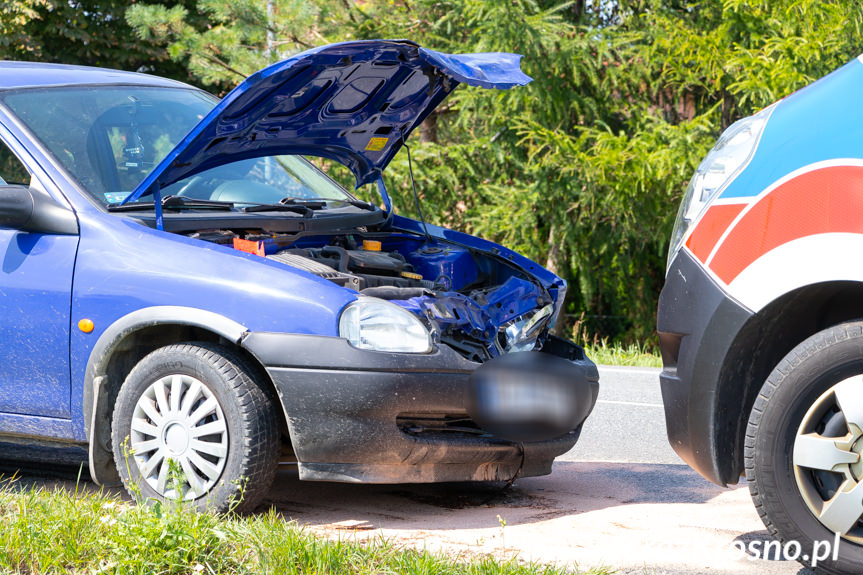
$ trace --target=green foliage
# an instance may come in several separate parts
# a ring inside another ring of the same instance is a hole
[[[39,8],[44,8],[48,6],[48,0],[1,0],[0,5],[0,51],[5,54],[13,52],[20,54],[32,53],[38,49],[38,45],[25,30],[28,23],[39,17]]]
[[[332,41],[325,36],[341,22],[338,16],[340,5],[334,2],[315,2],[311,0],[271,0],[269,14],[266,0],[198,0],[197,5],[190,7],[180,4],[171,6],[138,4],[128,10],[128,20],[142,40],[169,43],[168,53],[173,60],[187,63],[190,71],[204,84],[218,88],[231,87],[252,73],[295,52]],[[201,27],[189,22],[190,13],[197,13],[207,20],[207,26]]]
[[[648,344],[633,344],[623,345],[610,343],[606,337],[598,341],[588,341],[584,346],[587,357],[597,364],[611,366],[643,367],[658,368],[662,367],[662,361],[660,356],[654,352]]]
[[[190,507],[176,502],[149,506],[129,504],[104,493],[77,493],[59,489],[25,488],[6,480],[0,486],[0,572],[57,574],[66,573],[165,574],[309,574],[375,575],[382,573],[413,575],[442,574],[453,575],[568,575],[576,573],[566,569],[511,560],[500,561],[489,557],[456,561],[440,553],[397,548],[383,539],[361,542],[349,540],[329,541],[307,532],[274,511],[247,517],[194,512]],[[591,575],[606,575],[605,570],[592,570]]]
[[[725,127],[822,76],[859,54],[863,28],[863,4],[855,0],[578,0],[562,3],[558,0],[190,0],[162,5],[150,0],[140,0],[129,7],[116,0],[0,0],[0,52],[7,58],[51,59],[126,68],[148,66],[157,73],[180,78],[187,73],[220,94],[263,65],[314,45],[357,38],[406,38],[446,52],[511,51],[524,54],[523,69],[535,79],[529,86],[504,92],[460,87],[411,139],[415,172],[425,215],[433,222],[497,240],[542,263],[569,281],[566,315],[557,328],[565,335],[607,337],[626,342],[652,341],[656,302],[664,279],[666,247],[678,201],[694,168]],[[409,215],[415,212],[404,151],[390,165],[387,182],[399,210]]]
[[[656,64],[660,89],[671,89],[675,95],[689,94],[696,99],[700,111],[717,103],[722,106],[723,127],[738,117],[749,114],[801,88],[850,60],[860,53],[861,27],[863,23],[863,4],[852,0],[726,0],[722,3],[704,2],[688,5],[678,5],[673,2],[655,0],[647,3],[653,8],[634,15],[629,24],[645,30],[640,51],[641,57]]]
[[[169,60],[165,51],[165,45],[158,42],[140,42],[124,18],[130,3],[122,0],[0,0],[0,59],[44,61],[146,71],[186,81],[195,81],[183,65]],[[202,20],[194,15],[190,21],[198,24]],[[149,0],[139,0],[138,5],[146,4]]]

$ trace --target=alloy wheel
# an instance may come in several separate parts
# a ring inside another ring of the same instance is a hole
[[[794,474],[799,491],[810,510],[825,527],[847,540],[863,544],[863,455],[863,376],[857,375],[838,382],[821,395],[810,408],[802,420],[795,437],[792,458]]]

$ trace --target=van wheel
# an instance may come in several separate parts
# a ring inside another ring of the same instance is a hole
[[[226,347],[204,342],[165,346],[144,357],[133,369],[122,386],[116,401],[112,422],[112,440],[115,463],[127,491],[148,500],[183,499],[199,510],[225,511],[232,508],[240,511],[253,509],[272,484],[278,464],[279,442],[275,405],[252,376],[253,372],[242,357]]]
[[[763,386],[750,415],[744,452],[746,475],[757,510],[771,534],[784,543],[798,542],[802,548],[800,561],[810,566],[818,554],[817,569],[821,573],[839,574],[858,573],[863,560],[863,411],[863,321],[838,325],[815,334],[792,350],[771,373]],[[814,544],[830,541],[830,556],[826,557],[824,543],[817,549]],[[831,547],[836,533],[840,534],[838,553]]]

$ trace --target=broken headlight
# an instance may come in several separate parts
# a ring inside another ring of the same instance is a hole
[[[535,347],[537,339],[542,329],[550,319],[553,313],[553,305],[549,304],[537,310],[524,314],[501,326],[498,336],[498,341],[503,353],[530,351]]]
[[[352,346],[361,349],[389,352],[414,353],[426,353],[432,350],[432,339],[429,331],[416,316],[399,306],[384,300],[361,295],[357,300],[350,304],[343,310],[339,322],[339,331],[340,337],[347,339]]]

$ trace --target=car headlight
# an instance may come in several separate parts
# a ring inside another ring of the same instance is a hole
[[[339,322],[340,337],[347,339],[352,346],[361,349],[389,352],[416,353],[426,353],[432,350],[432,339],[429,331],[415,315],[393,303],[372,297],[362,296],[343,310]]]
[[[689,228],[700,216],[709,203],[713,201],[734,179],[748,163],[756,149],[765,125],[773,108],[772,105],[757,114],[737,121],[724,131],[715,145],[698,167],[690,181],[679,209],[672,234],[667,263],[669,265],[680,248]]]
[[[546,324],[553,314],[553,305],[549,304],[537,310],[522,315],[504,325],[500,328],[498,340],[504,353],[527,351],[533,350],[542,327]]]

